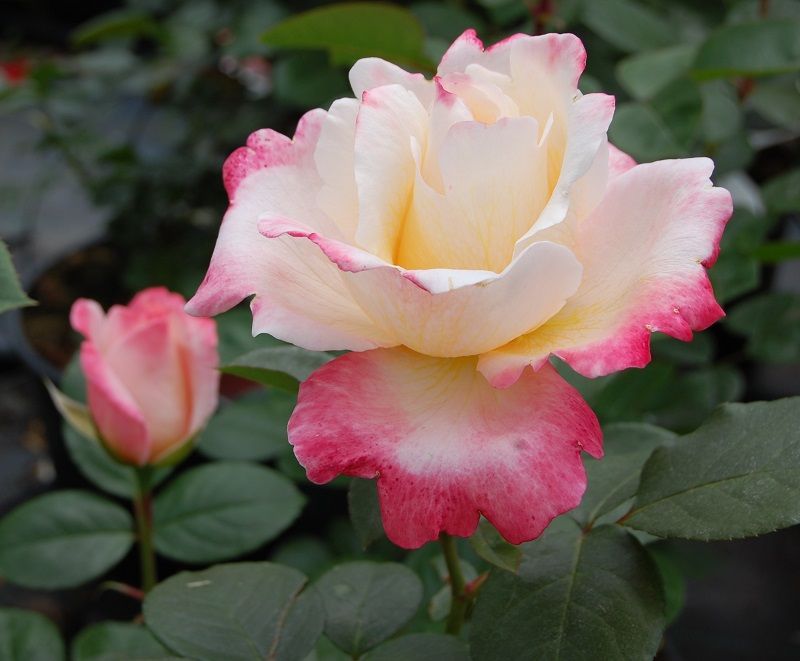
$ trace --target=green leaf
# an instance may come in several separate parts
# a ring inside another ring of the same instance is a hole
[[[78,27],[71,35],[71,40],[75,46],[86,46],[114,39],[149,37],[163,36],[164,32],[159,23],[146,13],[130,9],[122,9],[103,13]]]
[[[765,533],[800,522],[800,397],[769,402],[725,405],[701,427],[670,446],[657,449],[645,465],[634,506],[624,520],[625,525],[659,536],[701,540],[741,538]]]
[[[334,564],[334,556],[325,541],[319,537],[308,535],[293,538],[281,543],[271,555],[270,561],[291,567],[302,572],[310,578],[315,579]]]
[[[218,337],[218,349],[220,357],[220,364],[224,365],[239,356],[256,348],[279,347],[289,346],[267,334],[252,335],[252,315],[248,307],[236,307],[216,317]]]
[[[103,622],[83,629],[76,637],[71,648],[71,661],[125,661],[139,659],[153,661],[170,657],[169,651],[142,625],[120,622]]]
[[[361,545],[365,549],[373,543],[385,536],[382,522],[377,490],[377,484],[375,480],[351,478],[348,494],[348,507],[351,522]]]
[[[416,633],[399,637],[383,644],[369,652],[361,658],[366,661],[469,661],[470,657],[466,644],[453,636],[430,633]]]
[[[772,292],[753,297],[740,303],[733,308],[724,322],[727,327],[734,332],[747,337],[748,341],[746,348],[748,354],[761,361],[780,364],[800,362],[800,295],[786,292]]]
[[[524,554],[518,577],[502,570],[494,570],[479,592],[470,632],[470,645],[473,658],[488,661],[512,659],[516,661],[537,660],[651,659],[655,656],[665,624],[664,605],[660,576],[647,552],[631,535],[615,526],[602,526],[584,534],[572,520],[562,519],[551,525],[543,537],[523,546]]]
[[[654,449],[669,442],[676,437],[674,433],[664,429],[643,423],[618,423],[604,427],[604,457],[600,461],[590,458],[584,458],[588,485],[580,506],[569,514],[583,524],[592,523],[604,514],[610,512],[630,499],[636,494],[642,468]]]
[[[664,121],[651,107],[637,103],[623,103],[617,109],[609,131],[609,138],[618,147],[640,161],[650,161],[679,156],[683,155],[683,150]]]
[[[22,290],[7,247],[4,242],[0,239],[0,313],[16,308],[35,305],[35,302],[28,297]]]
[[[62,661],[65,657],[64,646],[58,631],[52,622],[47,618],[35,612],[12,608],[0,608],[0,658],[4,661]]]
[[[630,56],[624,59],[617,65],[616,72],[618,80],[624,89],[633,97],[638,100],[650,99],[669,84],[683,76],[688,70],[695,56],[696,48],[691,45],[680,45],[655,51],[648,51]]]
[[[394,563],[352,562],[335,567],[322,576],[315,585],[322,599],[326,613],[325,634],[339,648],[355,657],[374,647],[402,628],[414,615],[418,609],[423,595],[422,584],[416,574],[405,566]]]
[[[343,65],[352,64],[359,58],[374,56],[401,64],[430,69],[434,68],[423,55],[424,35],[421,25],[415,16],[404,8],[382,3],[345,3],[313,9],[290,17],[269,29],[263,36],[264,42],[272,46],[282,48],[326,50],[335,63]]]
[[[234,462],[219,462],[198,467],[184,473],[166,487],[157,497],[154,504],[155,547],[160,553],[176,560],[194,563],[204,563],[233,557],[253,550],[277,536],[295,520],[301,511],[304,499],[291,482],[275,471],[258,465]]]
[[[325,54],[317,52],[299,52],[284,55],[275,62],[273,69],[273,80],[275,88],[275,97],[285,103],[303,109],[314,107],[327,107],[337,98],[350,95],[347,77],[340,69],[332,66]]]
[[[62,426],[62,436],[71,459],[86,478],[95,485],[111,494],[125,498],[132,498],[137,491],[137,480],[134,468],[116,461],[102,446],[98,441],[85,437],[65,422]],[[172,472],[172,468],[155,468],[151,479],[154,486],[159,484]]]
[[[72,587],[86,582],[102,574],[117,563],[127,553],[133,542],[132,519],[126,511],[117,505],[89,492],[71,490],[52,492],[30,500],[13,510],[0,521],[0,575],[17,584],[32,588],[53,589]]]
[[[800,92],[797,75],[793,74],[759,81],[746,101],[747,106],[753,109],[769,122],[793,132],[800,132]]]
[[[702,79],[735,76],[761,76],[800,70],[800,22],[790,20],[770,19],[724,26],[714,31],[700,47],[693,66],[694,75]]]
[[[675,42],[675,32],[664,18],[642,4],[631,0],[606,0],[602,2],[588,2],[584,4],[582,20],[589,28],[605,40],[620,50],[627,52],[633,52],[669,46]]]
[[[763,197],[769,211],[774,214],[782,214],[796,212],[800,212],[800,167],[789,171],[768,181],[763,188]]]
[[[294,661],[304,658],[313,648],[322,631],[325,611],[315,590],[307,588],[307,579],[302,573],[290,568],[264,562],[220,565],[198,572],[182,572],[171,577],[154,588],[145,599],[144,612],[146,624],[163,643],[178,654],[201,661],[250,661],[267,658],[274,661]]]
[[[658,568],[662,581],[665,598],[665,613],[668,625],[672,623],[680,614],[685,603],[686,581],[679,565],[668,552],[662,549],[657,542],[646,546],[648,552]]]
[[[52,400],[56,408],[67,423],[80,434],[85,437],[91,439],[99,444],[101,443],[100,437],[96,429],[89,410],[86,404],[73,400],[68,397],[56,388],[53,383],[47,380],[45,385]]]
[[[284,452],[288,446],[287,424],[295,404],[295,397],[283,391],[269,388],[266,392],[250,393],[221,408],[214,416],[202,433],[198,448],[205,456],[216,459],[260,461],[273,458]]]
[[[522,552],[519,546],[512,545],[504,540],[491,523],[482,518],[475,532],[470,538],[470,542],[475,552],[483,559],[491,564],[509,571],[516,572],[521,561]]]
[[[753,252],[753,256],[761,262],[773,264],[800,258],[800,241],[778,241],[765,244],[756,248]]]
[[[742,129],[743,123],[743,115],[735,87],[730,82],[723,80],[713,80],[706,82],[700,86],[700,92],[702,99],[702,130],[704,139],[712,145],[721,142],[730,138]]]
[[[264,385],[277,387],[292,392],[297,392],[300,382],[304,381],[315,370],[331,360],[333,356],[327,353],[310,351],[289,345],[254,350],[233,360],[228,364],[221,367],[221,371],[255,381]]]

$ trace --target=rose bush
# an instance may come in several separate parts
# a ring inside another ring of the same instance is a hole
[[[81,367],[86,378],[89,410],[103,444],[121,461],[138,466],[161,463],[177,453],[203,428],[217,406],[219,381],[216,326],[211,320],[194,318],[184,312],[185,299],[178,294],[156,287],[139,292],[127,306],[113,306],[106,315],[96,301],[81,298],[72,306],[71,325],[86,338],[80,349]]]
[[[577,84],[587,58],[581,41],[571,34],[516,35],[485,50],[473,31],[466,31],[446,52],[432,81],[374,57],[358,61],[349,74],[356,98],[336,100],[328,111],[314,110],[303,116],[293,140],[270,130],[257,131],[224,165],[224,182],[231,198],[208,273],[186,310],[195,315],[217,315],[252,294],[253,329],[312,350],[352,350],[318,370],[302,385],[288,436],[311,481],[325,482],[340,474],[377,479],[385,530],[394,543],[415,548],[441,534],[471,535],[482,513],[514,544],[537,537],[554,517],[578,505],[586,484],[580,451],[602,456],[601,432],[593,412],[548,362],[556,355],[581,374],[593,377],[650,362],[649,337],[656,330],[686,341],[722,316],[704,269],[714,262],[722,232],[732,210],[729,192],[711,185],[712,162],[705,157],[638,164],[608,143],[606,133],[614,111],[613,96],[580,93]]]

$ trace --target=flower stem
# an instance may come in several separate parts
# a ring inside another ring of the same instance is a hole
[[[441,533],[440,542],[442,546],[445,561],[448,571],[451,590],[451,606],[446,625],[446,633],[454,635],[458,635],[466,617],[470,599],[466,592],[466,585],[459,559],[455,539],[446,533]]]
[[[151,485],[152,471],[150,467],[136,468],[137,491],[133,501],[137,530],[140,559],[142,590],[146,595],[157,583],[155,557],[153,543],[152,502],[152,489]]]

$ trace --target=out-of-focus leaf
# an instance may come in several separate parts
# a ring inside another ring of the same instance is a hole
[[[617,109],[609,131],[609,137],[616,146],[630,154],[638,161],[650,161],[681,156],[685,153],[662,119],[653,109],[645,105],[637,103],[626,103],[620,105]]]
[[[287,424],[295,404],[295,397],[284,391],[271,388],[264,392],[249,393],[224,406],[215,414],[202,434],[198,448],[204,455],[214,459],[260,461],[273,458],[286,451],[288,446],[287,431]]]
[[[410,7],[411,12],[419,19],[427,35],[440,38],[449,43],[453,41],[466,30],[471,28],[482,35],[486,28],[485,23],[480,16],[464,7],[458,5],[427,0],[413,3]]]
[[[593,31],[620,50],[627,52],[634,52],[669,46],[675,42],[675,34],[667,20],[642,3],[631,0],[605,0],[601,2],[588,2],[583,5],[582,21]]]
[[[122,559],[133,543],[133,522],[128,512],[118,505],[90,492],[71,490],[51,492],[28,501],[13,510],[0,521],[0,575],[20,585],[33,588],[56,589],[77,586],[102,574]]]
[[[273,80],[276,98],[285,103],[303,109],[314,107],[327,107],[336,98],[349,95],[349,86],[346,75],[339,69],[332,66],[324,54],[316,52],[299,52],[283,55],[277,59],[273,69]]]
[[[800,70],[800,21],[777,19],[770,19],[725,26],[718,29],[701,45],[693,66],[694,75],[701,79],[734,76],[761,76]]]
[[[777,214],[800,212],[800,167],[782,174],[768,181],[763,188],[764,200],[770,213]]]
[[[703,540],[740,538],[762,534],[800,522],[800,397],[774,401],[725,405],[700,428],[669,446],[656,450],[645,465],[634,505],[622,521],[627,525],[659,536]]]
[[[348,494],[348,504],[350,519],[361,544],[364,549],[385,535],[382,522],[377,490],[377,484],[375,480],[351,478]]]
[[[701,125],[702,113],[702,98],[697,85],[691,79],[683,78],[671,82],[658,93],[651,101],[652,108],[659,116],[676,142],[684,153],[690,150]]]
[[[88,21],[74,30],[71,36],[72,42],[77,46],[86,46],[114,39],[119,39],[149,37],[163,38],[165,34],[163,27],[155,19],[144,12],[133,9],[121,9],[103,13],[99,16]]]
[[[23,291],[20,285],[19,280],[13,265],[9,251],[4,242],[0,239],[0,313],[16,308],[33,305],[36,304]]]
[[[424,33],[418,19],[409,11],[402,7],[379,3],[364,2],[360,3],[345,3],[317,8],[291,16],[269,29],[262,38],[269,45],[282,48],[324,50],[330,54],[334,63],[344,65],[351,64],[360,58],[374,56],[398,63],[428,69],[434,68],[424,55]]]
[[[761,81],[754,87],[752,92],[747,99],[747,105],[771,122],[790,131],[800,131],[800,78],[796,75],[787,75]]]
[[[733,3],[726,17],[726,23],[734,23],[751,22],[763,18],[764,6],[764,0],[739,0]],[[800,4],[795,0],[769,0],[768,5],[768,14],[771,19],[800,19]]]
[[[277,347],[269,347],[252,351],[231,361],[221,367],[221,371],[255,381],[268,386],[272,386],[296,393],[300,382],[304,381],[316,369],[333,359],[333,355],[322,352],[314,352],[288,345]]]
[[[504,540],[496,529],[486,519],[481,519],[475,532],[470,538],[470,543],[477,554],[491,564],[516,573],[521,560],[521,551],[519,546],[512,545]]]
[[[304,503],[304,498],[290,481],[276,471],[254,464],[235,462],[217,462],[195,468],[181,475],[158,494],[154,504],[155,547],[160,553],[177,560],[194,563],[207,563],[234,557],[253,550],[285,530],[298,516]]]
[[[470,656],[466,644],[457,638],[452,636],[433,633],[416,633],[402,636],[382,644],[369,652],[363,657],[363,661],[399,661],[403,660],[424,661],[470,661]]]
[[[62,661],[65,657],[64,646],[57,628],[49,619],[38,613],[14,608],[0,608],[0,659],[7,661]]]
[[[721,80],[707,81],[699,87],[702,99],[702,132],[706,142],[714,144],[726,140],[742,129],[743,121],[741,109],[735,89],[730,82]]]
[[[670,83],[683,76],[688,70],[695,56],[696,48],[692,45],[679,45],[661,50],[638,53],[622,60],[617,66],[617,77],[620,83],[631,96],[638,100],[650,99]]]
[[[800,295],[784,292],[772,292],[753,297],[739,304],[731,310],[725,322],[729,329],[748,338],[746,349],[749,354],[759,360],[772,363],[789,363],[800,362]]]
[[[165,647],[158,642],[150,631],[142,625],[124,622],[113,622],[109,621],[89,626],[81,631],[72,644],[71,655],[72,661],[134,661],[138,659],[145,661],[159,661],[173,658]]]
[[[766,263],[777,263],[800,258],[800,242],[796,241],[781,241],[764,244],[753,251],[753,256],[760,261]]]

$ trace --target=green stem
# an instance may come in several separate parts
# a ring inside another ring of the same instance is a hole
[[[140,559],[142,591],[146,594],[154,587],[157,581],[156,572],[155,556],[153,544],[152,503],[152,493],[151,482],[152,470],[149,466],[136,469],[137,485],[137,492],[134,498],[134,507],[138,539]]]
[[[466,585],[459,558],[455,539],[446,533],[442,533],[440,539],[448,572],[451,589],[451,606],[446,625],[446,633],[454,635],[458,635],[465,620],[470,601],[470,597],[466,593]]]

